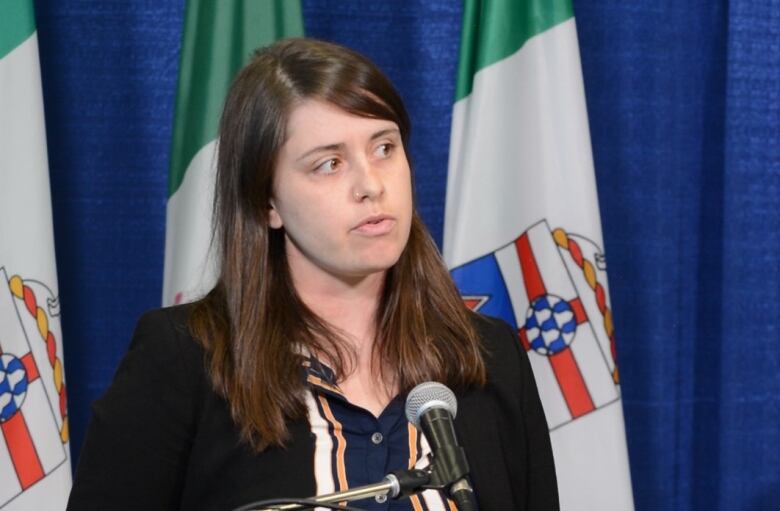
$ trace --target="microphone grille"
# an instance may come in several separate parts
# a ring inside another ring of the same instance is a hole
[[[408,421],[419,427],[419,420],[423,413],[432,408],[442,408],[446,410],[455,418],[457,411],[457,401],[453,392],[446,386],[438,382],[424,382],[414,387],[410,392],[406,400],[405,412]]]

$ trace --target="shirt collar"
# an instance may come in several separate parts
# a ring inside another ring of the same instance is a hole
[[[337,383],[334,371],[328,366],[312,355],[311,355],[302,362],[303,374],[304,380],[311,388],[346,400],[346,398]]]

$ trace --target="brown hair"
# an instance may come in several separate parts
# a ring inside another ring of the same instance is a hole
[[[256,51],[248,65],[239,72],[228,93],[220,124],[214,214],[214,239],[221,267],[216,287],[195,305],[189,324],[194,335],[206,348],[209,376],[216,391],[228,401],[232,416],[243,436],[257,452],[270,445],[283,445],[288,438],[287,421],[306,418],[301,348],[326,356],[338,377],[343,377],[348,351],[341,335],[304,305],[296,292],[287,266],[283,229],[270,229],[268,211],[277,156],[286,138],[286,123],[294,106],[304,99],[316,98],[356,115],[396,122],[406,148],[411,125],[401,99],[388,79],[367,58],[339,45],[308,39],[288,39]],[[485,371],[480,345],[469,314],[418,214],[414,211],[409,240],[397,263],[388,271],[377,315],[375,353],[382,364],[393,369],[393,379],[403,393],[422,381],[436,380],[456,388],[485,384]]]

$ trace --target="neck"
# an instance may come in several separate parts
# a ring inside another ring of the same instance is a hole
[[[312,312],[345,335],[345,340],[354,351],[355,359],[345,361],[345,374],[340,376],[339,385],[349,401],[373,412],[377,417],[397,391],[393,375],[385,373],[377,364],[374,342],[376,335],[376,319],[380,298],[384,288],[386,271],[377,272],[365,276],[344,278],[330,274],[315,266],[309,261],[288,250],[288,262],[294,287],[301,300]],[[333,362],[324,357],[326,363]],[[318,353],[319,358],[325,354]]]
[[[303,302],[312,312],[347,336],[347,340],[354,346],[359,358],[371,352],[376,331],[375,326],[376,315],[387,272],[383,271],[361,276],[344,277],[330,274],[315,266],[303,258],[292,256],[288,250],[288,261],[293,284],[297,293]]]
[[[306,306],[319,317],[348,335],[355,342],[355,346],[361,352],[367,343],[372,343],[375,332],[375,319],[384,282],[384,272],[349,281],[334,279],[309,279],[293,274],[293,282],[297,293]]]

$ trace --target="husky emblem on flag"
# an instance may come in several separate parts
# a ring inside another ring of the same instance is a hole
[[[542,219],[509,244],[452,270],[452,275],[460,290],[465,303],[473,310],[503,319],[517,329],[519,341],[528,353],[550,429],[555,429],[619,399],[618,374],[615,362],[613,325],[606,292],[598,275],[605,273],[604,257],[599,247],[586,238],[568,234],[562,229],[551,230],[546,221]]]
[[[68,437],[64,377],[61,359],[57,352],[57,340],[59,333],[51,330],[59,327],[59,302],[48,287],[38,281],[24,280],[15,275],[9,279],[4,267],[0,267],[0,474],[7,475],[0,486],[0,508],[42,479],[67,460],[66,444]]]

